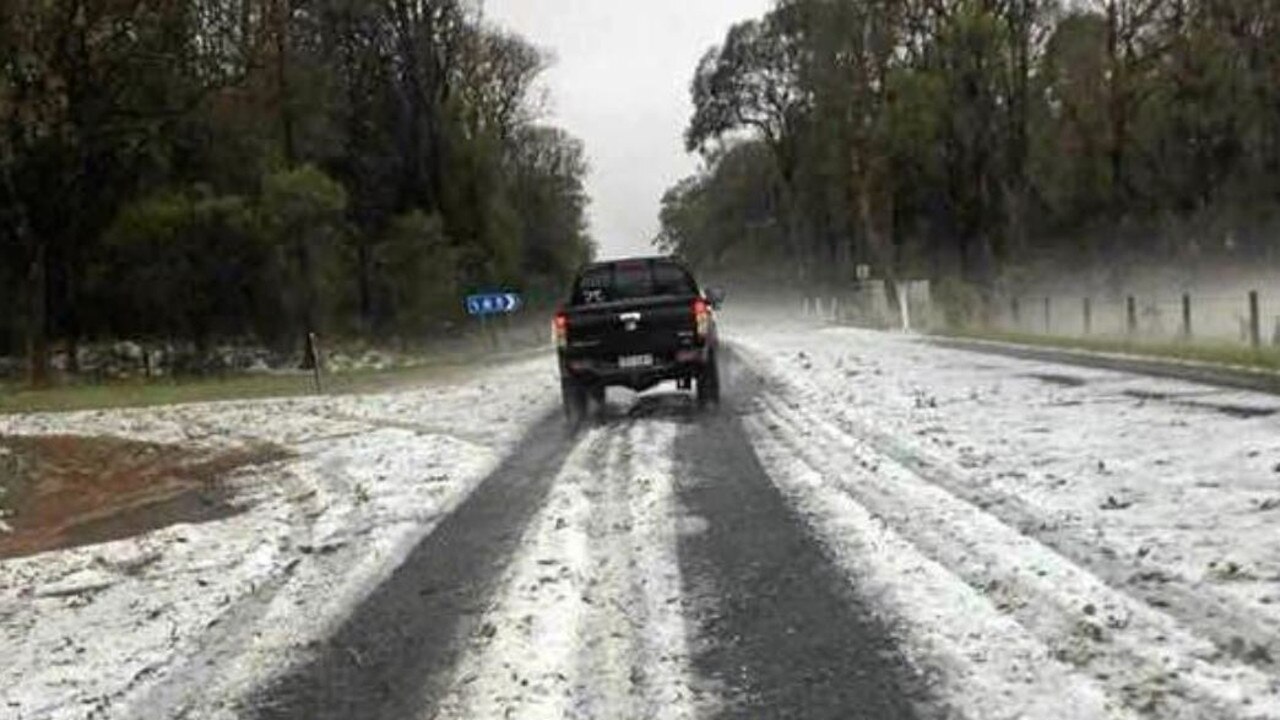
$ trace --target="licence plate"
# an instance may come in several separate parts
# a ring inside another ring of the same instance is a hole
[[[618,358],[618,366],[622,369],[629,369],[650,367],[654,364],[654,360],[653,356],[649,354],[644,355],[622,356]]]

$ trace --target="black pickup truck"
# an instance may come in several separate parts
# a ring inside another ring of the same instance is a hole
[[[590,398],[602,403],[607,386],[623,386],[639,392],[673,379],[681,390],[696,388],[699,405],[718,402],[720,387],[717,359],[717,333],[715,311],[724,298],[718,290],[702,291],[688,270],[670,257],[645,257],[591,264],[578,271],[570,297],[553,318],[553,336],[557,348],[565,411],[572,422],[584,417]]]

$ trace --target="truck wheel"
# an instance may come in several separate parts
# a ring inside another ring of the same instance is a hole
[[[591,387],[590,397],[596,405],[604,405],[606,397],[606,387],[603,385],[599,385]]]
[[[586,388],[571,379],[562,379],[562,397],[566,418],[569,423],[576,425],[586,418],[587,411],[587,401],[588,397]]]
[[[720,383],[718,365],[715,356],[711,355],[698,377],[697,382],[697,399],[700,406],[705,406],[720,402]]]

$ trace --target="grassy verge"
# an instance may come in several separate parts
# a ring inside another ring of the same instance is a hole
[[[1042,347],[1126,354],[1157,359],[1193,361],[1280,371],[1280,348],[1255,348],[1231,344],[1201,344],[1189,342],[1174,342],[1136,341],[1119,338],[1050,336],[992,330],[949,330],[935,333],[936,336],[995,341]]]
[[[143,380],[139,379],[100,383],[78,383],[37,390],[11,384],[0,384],[0,415],[29,412],[45,412],[155,406],[212,401],[305,396],[314,394],[313,380],[309,373],[230,375],[218,377]],[[324,378],[326,394],[363,393],[445,381],[479,365],[486,365],[538,353],[535,347],[495,355],[483,352],[455,353],[427,358],[417,365],[386,370],[361,370],[328,375]]]

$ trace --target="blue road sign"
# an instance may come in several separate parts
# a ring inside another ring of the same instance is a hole
[[[518,311],[522,306],[522,297],[516,293],[492,293],[490,294],[480,294],[468,296],[465,301],[467,312],[474,316],[482,316],[508,314]]]

